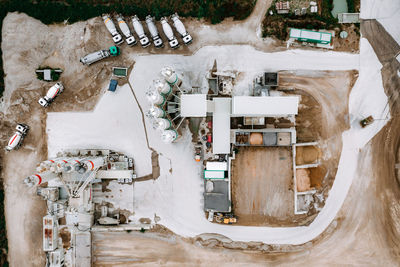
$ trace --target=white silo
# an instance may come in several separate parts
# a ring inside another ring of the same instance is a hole
[[[148,110],[147,115],[152,118],[162,118],[166,116],[166,114],[164,110],[156,106],[153,106]]]
[[[172,122],[170,120],[162,118],[158,118],[160,119],[157,119],[156,124],[157,129],[162,130],[166,130],[172,127]]]
[[[173,86],[175,85],[180,86],[182,82],[179,78],[177,74],[174,70],[173,68],[169,67],[165,67],[161,69],[161,74],[170,85]]]
[[[146,93],[146,96],[150,103],[154,105],[158,105],[160,106],[164,105],[165,101],[166,101],[165,97],[158,92],[154,90],[151,90]]]
[[[171,143],[177,139],[178,135],[176,131],[174,130],[165,130],[164,132],[163,130],[162,137],[162,141],[165,143]]]
[[[171,85],[165,82],[159,81],[161,80],[155,80],[154,82],[154,86],[157,91],[162,94],[166,96],[167,96],[172,92],[172,88]]]
[[[29,176],[24,179],[24,183],[29,187],[36,186],[49,181],[50,180],[57,178],[57,176],[54,172],[48,171],[44,171],[46,172],[39,172],[30,176]]]

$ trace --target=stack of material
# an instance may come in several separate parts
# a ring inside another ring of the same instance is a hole
[[[307,169],[296,169],[296,179],[297,191],[299,192],[303,192],[308,191],[311,189],[310,186],[310,171]]]
[[[263,145],[263,137],[262,133],[251,133],[250,136],[250,144],[253,145]]]

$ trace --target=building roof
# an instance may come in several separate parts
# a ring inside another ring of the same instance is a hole
[[[332,35],[331,33],[326,32],[322,32],[306,30],[301,29],[291,28],[290,31],[290,38],[295,38],[301,40],[310,41],[314,41],[324,43],[330,43]]]
[[[258,97],[250,96],[234,96],[232,99],[232,116],[279,116],[294,115],[298,114],[298,108],[299,98],[296,96],[276,96],[272,97],[262,96]]]
[[[206,94],[181,94],[180,99],[181,97],[181,106],[180,104],[181,112],[181,116],[184,117],[205,117],[207,112],[207,107]]]
[[[216,180],[204,180],[205,191],[204,196],[204,210],[211,210],[219,212],[230,212],[230,203],[231,205],[229,198],[229,183],[228,181]],[[212,183],[212,190],[207,191],[207,183]]]
[[[231,102],[231,98],[213,98],[214,103],[213,124],[213,142],[212,146],[213,150],[213,154],[230,154],[230,124]]]

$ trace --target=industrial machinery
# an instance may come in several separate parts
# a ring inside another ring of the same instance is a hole
[[[177,13],[175,13],[175,14],[171,16],[174,26],[177,32],[180,34],[185,45],[188,45],[193,42],[191,41],[193,40],[191,36],[186,30],[184,25],[180,19]]]
[[[121,14],[118,14],[116,18],[118,22],[119,27],[126,39],[126,43],[130,46],[132,46],[136,44],[137,42],[134,36],[132,35],[128,25],[123,18]]]
[[[112,37],[113,40],[116,45],[119,45],[123,43],[123,41],[122,37],[118,32],[113,21],[112,20],[109,15],[106,14],[102,16],[104,23],[110,33],[111,33]]]
[[[40,98],[38,102],[41,106],[46,107],[50,105],[50,103],[52,103],[57,96],[63,92],[64,88],[61,82],[57,82],[56,84],[49,88],[48,92],[47,93],[44,97]]]
[[[160,19],[164,33],[168,40],[169,44],[172,49],[175,49],[179,47],[179,43],[173,33],[173,31],[171,27],[168,23],[168,21],[166,17],[164,17]]]
[[[142,25],[139,19],[135,14],[132,18],[132,22],[134,29],[137,34],[139,38],[139,41],[143,48],[148,47],[150,44],[149,38],[147,37],[145,33]]]
[[[81,62],[86,65],[90,65],[96,62],[109,57],[112,56],[116,56],[120,55],[120,48],[115,46],[112,46],[108,49],[110,50],[100,50],[96,52],[91,53],[81,58],[80,57],[80,62]]]
[[[200,162],[201,161],[203,152],[202,151],[203,147],[200,141],[198,144],[196,144],[194,148],[195,148],[195,157],[194,157],[196,162]]]
[[[117,200],[112,206],[108,200],[108,194],[114,190],[119,193],[123,190],[131,191],[128,186],[119,185],[119,180],[131,180],[135,178],[133,159],[125,155],[109,150],[74,149],[60,152],[57,158],[49,159],[39,163],[34,174],[24,179],[24,183],[29,187],[36,187],[37,193],[46,202],[47,213],[43,218],[43,250],[46,254],[46,266],[91,266],[91,232],[100,229],[110,229],[107,227],[130,227],[134,229],[140,229],[147,226],[128,223],[126,219],[127,214],[132,214],[132,210],[121,210]],[[102,191],[103,186],[107,188],[106,192]]]
[[[164,47],[163,41],[162,40],[159,35],[156,25],[155,25],[153,17],[150,15],[149,14],[146,18],[146,23],[148,28],[154,44],[156,48],[160,48]]]
[[[214,216],[216,222],[219,223],[228,224],[232,224],[237,223],[237,217],[230,213],[228,214],[216,213]]]
[[[369,116],[360,121],[360,124],[362,127],[363,128],[373,123],[374,122],[374,118],[371,116]]]
[[[21,145],[24,138],[29,130],[29,126],[21,123],[16,125],[16,131],[14,134],[10,139],[6,147],[5,146],[6,151],[9,151],[18,149]]]

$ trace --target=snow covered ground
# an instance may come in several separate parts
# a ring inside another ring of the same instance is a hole
[[[386,99],[380,76],[380,64],[367,40],[362,39],[360,55],[333,52],[292,50],[275,53],[266,53],[258,51],[249,46],[210,46],[202,48],[192,56],[166,55],[156,55],[136,56],[135,66],[129,78],[132,85],[144,110],[149,107],[144,94],[154,79],[159,77],[159,70],[166,65],[174,67],[183,77],[184,87],[190,84],[205,89],[205,76],[216,58],[219,70],[236,70],[243,73],[239,78],[235,94],[247,94],[254,75],[267,70],[342,70],[359,69],[360,75],[350,96],[350,110],[351,129],[343,134],[343,149],[336,178],[324,208],[313,222],[308,227],[293,227],[289,228],[273,227],[228,226],[209,223],[206,219],[203,210],[203,182],[201,176],[201,166],[193,160],[193,151],[190,134],[187,130],[178,143],[170,145],[162,144],[159,133],[155,131],[147,120],[147,128],[150,145],[160,153],[161,174],[158,180],[134,183],[134,201],[135,219],[146,217],[153,219],[155,215],[161,217],[160,223],[179,235],[191,237],[205,233],[218,233],[237,241],[259,241],[270,244],[301,244],[309,241],[320,235],[333,220],[343,203],[356,172],[359,149],[367,143],[384,125],[385,121],[379,121],[364,129],[359,126],[359,118],[370,114],[377,117],[385,116]],[[63,148],[108,148],[122,152],[134,157],[138,175],[151,173],[150,152],[146,147],[142,122],[138,108],[128,87],[124,85],[114,93],[106,92],[92,113],[48,113],[47,127],[49,155],[54,156]]]
[[[391,36],[400,44],[400,28],[399,24],[400,12],[400,0],[363,0],[361,4],[361,19],[377,19]]]

